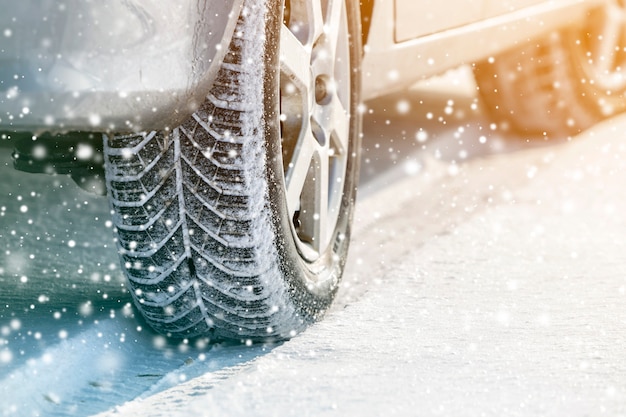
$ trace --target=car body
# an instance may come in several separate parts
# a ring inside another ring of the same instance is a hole
[[[131,130],[140,127],[159,126],[164,119],[166,124],[180,121],[207,90],[216,73],[215,62],[221,59],[231,37],[242,1],[196,0],[179,1],[174,5],[157,1],[106,1],[72,0],[61,3],[53,0],[29,0],[18,3],[2,0],[0,7],[4,12],[0,16],[0,125],[10,130],[27,130],[37,132],[48,130],[82,131]]]
[[[469,0],[465,1],[445,0],[382,0],[375,1],[370,32],[365,49],[363,68],[364,75],[363,96],[368,99],[408,87],[419,79],[438,74],[453,67],[480,61],[538,37],[552,30],[574,24],[587,16],[590,10],[602,5],[603,1],[589,0]]]
[[[181,122],[198,106],[216,75],[216,62],[220,61],[232,35],[242,1],[196,0],[177,1],[175,6],[154,0],[116,0],[104,2],[84,0],[69,0],[62,3],[51,0],[0,0],[0,9],[7,11],[0,15],[0,130],[33,132],[56,131],[133,131],[165,128]],[[370,0],[361,2],[361,13],[366,41],[364,45],[362,99],[368,99],[405,88],[420,79],[459,65],[480,60],[558,27],[568,25],[585,17],[589,10],[602,4],[603,0],[468,0],[460,2],[455,0]]]

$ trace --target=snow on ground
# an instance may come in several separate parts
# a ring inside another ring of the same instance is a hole
[[[103,415],[292,416],[351,415],[380,416],[385,415],[544,416],[624,415],[626,411],[626,333],[626,265],[625,259],[626,231],[626,192],[622,184],[626,168],[626,117],[598,126],[571,143],[471,161],[455,172],[430,181],[420,177],[405,179],[386,191],[391,195],[413,190],[416,197],[377,214],[372,207],[385,196],[378,195],[359,206],[360,223],[345,283],[367,282],[365,292],[298,337],[260,357],[242,371],[208,389],[202,389],[212,377],[211,373],[139,401],[129,403]]]
[[[614,118],[567,143],[557,142],[528,146],[522,141],[505,142],[481,119],[474,100],[468,95],[422,98],[379,102],[366,122],[364,178],[349,263],[336,304],[325,319],[291,341],[276,346],[172,345],[143,328],[127,305],[129,299],[119,279],[104,200],[86,195],[63,177],[29,176],[0,166],[5,181],[0,190],[0,257],[0,415],[23,416],[110,415],[121,416],[288,416],[357,415],[570,416],[626,414],[626,325],[626,263],[624,259],[626,236],[625,141],[626,117]],[[414,120],[403,112],[408,106],[424,119]],[[428,117],[429,109],[437,109],[450,118]],[[7,150],[0,149],[4,162],[9,163]]]

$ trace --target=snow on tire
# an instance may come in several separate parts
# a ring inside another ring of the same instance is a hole
[[[221,339],[254,340],[291,337],[322,316],[334,297],[345,262],[357,182],[360,120],[357,110],[359,85],[358,72],[360,53],[357,10],[346,0],[286,2],[284,19],[279,0],[246,0],[234,36],[215,83],[202,106],[185,123],[169,132],[151,132],[105,136],[106,181],[117,235],[120,257],[136,306],[148,322],[156,331],[177,338],[199,336]]]

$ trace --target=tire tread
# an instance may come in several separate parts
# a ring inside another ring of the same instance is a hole
[[[258,211],[259,190],[250,183],[250,178],[263,170],[250,165],[250,155],[263,158],[258,142],[259,131],[246,131],[247,118],[257,109],[241,87],[250,78],[249,70],[242,64],[241,53],[249,46],[247,40],[236,36],[232,41],[213,88],[202,106],[185,122],[167,136],[153,132],[106,137],[107,181],[122,262],[138,307],[152,326],[159,331],[173,336],[184,337],[209,334],[225,338],[264,337],[278,332],[289,333],[289,329],[273,329],[278,323],[275,297],[270,289],[267,273],[277,267],[263,257],[267,251],[252,231],[259,217],[267,214]],[[246,18],[241,17],[236,33],[245,33]],[[262,159],[257,159],[254,164],[263,165]]]

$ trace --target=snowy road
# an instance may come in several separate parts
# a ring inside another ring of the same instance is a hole
[[[469,88],[453,86],[454,93],[440,86],[372,103],[365,127],[363,181],[348,269],[335,307],[324,320],[289,342],[274,346],[170,346],[129,319],[128,297],[121,283],[104,200],[87,195],[63,178],[26,175],[8,169],[9,149],[1,149],[0,222],[0,401],[2,415],[237,416],[483,416],[626,416],[626,215],[626,117],[618,117],[597,126],[570,141],[526,143],[509,137],[509,143],[482,118]]]

